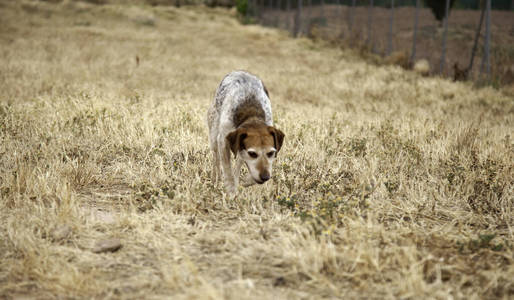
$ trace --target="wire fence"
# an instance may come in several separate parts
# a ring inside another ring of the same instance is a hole
[[[486,81],[499,85],[514,84],[514,1],[504,10],[491,10],[491,0],[478,0],[471,4],[477,9],[468,9],[450,8],[451,0],[441,0],[443,7],[443,14],[438,21],[435,15],[421,0],[329,0],[249,0],[247,12],[248,17],[265,26],[271,26],[290,31],[293,36],[306,36],[312,38],[320,38],[344,44],[348,46],[366,50],[371,53],[385,57],[387,61],[411,68],[418,62],[424,61],[429,69],[426,73],[453,77],[455,81],[468,79]]]

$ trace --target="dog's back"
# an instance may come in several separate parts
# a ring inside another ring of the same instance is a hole
[[[249,117],[256,117],[260,119],[270,126],[272,125],[272,117],[271,106],[268,93],[261,80],[252,74],[242,71],[235,71],[228,74],[222,81],[217,89],[214,101],[209,111],[209,128],[218,127],[222,123],[226,126],[231,125],[230,127],[236,128]]]

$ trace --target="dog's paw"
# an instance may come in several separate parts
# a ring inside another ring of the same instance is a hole
[[[241,185],[244,187],[248,187],[256,184],[255,180],[248,174],[242,181]]]
[[[237,193],[237,187],[233,185],[225,185],[226,188],[225,189],[227,194],[230,198],[234,198]]]
[[[256,184],[256,182],[252,179],[248,180],[242,180],[244,181],[240,184],[244,187],[248,187]]]

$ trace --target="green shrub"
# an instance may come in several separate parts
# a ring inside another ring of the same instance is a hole
[[[241,16],[245,16],[247,15],[248,7],[248,0],[236,0],[236,7],[238,12]]]

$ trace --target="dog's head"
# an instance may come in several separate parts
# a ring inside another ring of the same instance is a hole
[[[284,137],[283,132],[273,127],[262,124],[253,124],[253,125],[238,128],[227,135],[227,140],[234,155],[240,155],[247,166],[252,179],[258,184],[262,184],[271,178],[272,164],[283,143]]]

